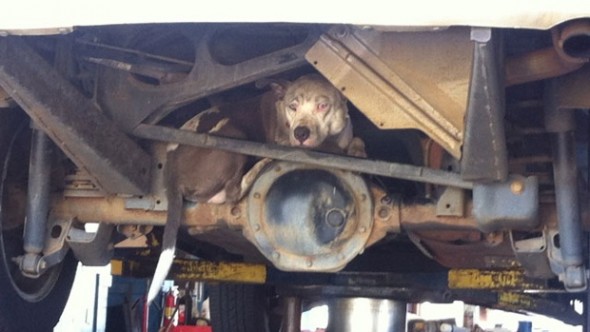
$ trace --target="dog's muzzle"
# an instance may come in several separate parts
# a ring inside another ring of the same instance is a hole
[[[297,126],[294,130],[293,134],[294,134],[295,139],[301,144],[303,144],[310,136],[311,132],[309,128],[304,126]]]
[[[349,172],[315,168],[301,164],[281,162],[272,162],[258,177],[249,194],[248,201],[248,229],[245,233],[265,257],[281,270],[296,271],[336,271],[341,269],[362,251],[368,239],[373,225],[371,196],[364,180],[359,176]]]

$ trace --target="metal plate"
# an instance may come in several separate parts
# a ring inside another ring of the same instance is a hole
[[[373,204],[365,181],[358,175],[348,172],[314,168],[303,164],[277,162],[270,165],[258,179],[251,190],[248,199],[248,220],[244,233],[274,265],[281,270],[298,271],[335,271],[341,269],[364,249],[373,226]],[[331,223],[330,215],[341,213],[332,232],[318,226],[324,222]],[[323,176],[322,185],[310,185]],[[310,181],[301,178],[315,173]],[[301,191],[308,191],[304,197],[298,196]],[[277,209],[276,205],[286,201],[285,205]],[[333,185],[333,193],[325,189]],[[326,209],[318,208],[321,204]],[[289,211],[289,206],[295,208]]]

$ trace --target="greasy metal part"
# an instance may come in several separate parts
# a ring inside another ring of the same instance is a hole
[[[571,62],[563,58],[554,47],[550,47],[543,49],[534,51],[521,55],[509,57],[505,60],[505,78],[504,83],[506,87],[512,86],[529,82],[532,82],[559,76],[573,72],[581,68],[584,64],[578,61]]]
[[[106,194],[93,182],[93,177],[89,176],[84,170],[77,168],[73,174],[69,174],[65,176],[64,182],[64,189],[63,194],[67,197],[102,197]]]
[[[555,275],[551,269],[550,263],[548,257],[548,240],[546,229],[541,232],[539,232],[537,237],[529,235],[523,239],[516,239],[515,232],[511,231],[510,234],[510,238],[515,256],[519,263],[523,268],[527,276],[535,278],[541,278],[548,279],[554,277]]]
[[[14,260],[18,262],[23,274],[31,278],[37,278],[51,267],[59,264],[65,257],[70,247],[66,243],[66,238],[73,221],[73,219],[56,219],[51,215],[49,218],[46,226],[48,229],[44,243],[45,244],[42,255],[34,254],[27,254],[18,257]]]
[[[233,64],[224,64],[213,57],[211,49],[212,42],[218,34],[232,28],[244,30],[256,26],[238,25],[233,25],[222,27],[210,25],[206,27],[202,25],[196,29],[189,27],[185,28],[179,27],[177,33],[194,45],[187,45],[194,48],[196,62],[188,74],[183,80],[168,84],[152,85],[144,83],[133,78],[131,73],[107,67],[103,67],[99,70],[97,96],[98,102],[122,127],[130,130],[142,122],[155,123],[172,111],[180,106],[204,97],[263,78],[270,77],[279,73],[305,65],[304,52],[319,38],[320,30],[315,24],[306,26],[306,37],[301,43],[241,62]],[[269,31],[278,32],[277,28]],[[135,81],[131,85],[130,80]]]
[[[112,236],[114,228],[114,225],[100,223],[96,232],[86,232],[85,230],[72,227],[69,231],[67,237],[67,243],[77,259],[86,266],[103,266],[108,264],[113,256],[114,250],[112,242]]]
[[[454,269],[449,271],[448,278],[448,288],[453,289],[508,290],[512,289],[519,290],[540,290],[547,289],[546,281],[541,279],[529,278],[523,270],[489,270],[467,269]]]
[[[405,331],[406,317],[406,302],[383,299],[361,298],[337,298],[332,300],[328,301],[329,313],[328,325],[326,329],[327,332],[351,332],[356,331],[379,332],[392,332]]]
[[[166,164],[167,148],[167,144],[156,143],[151,145],[152,166],[153,164],[152,173],[151,187],[149,194],[138,196],[127,197],[125,205],[127,209],[149,210],[160,211],[166,211],[168,208],[168,199],[166,193],[164,174],[164,165]]]
[[[468,189],[472,189],[473,183],[462,180],[458,174],[435,169],[396,163],[355,158],[283,146],[272,145],[214,136],[159,126],[141,124],[134,129],[133,134],[138,137],[159,141],[179,143],[192,146],[213,148],[266,158],[303,163],[318,166],[397,178],[413,181],[422,182]]]
[[[91,101],[87,99],[40,56],[20,37],[2,37],[0,41],[0,84],[17,102],[34,121],[78,166],[93,176],[97,184],[109,193],[117,193],[141,195],[149,190],[150,170],[150,157],[127,137],[109,120],[103,115]]]
[[[497,231],[503,229],[534,229],[538,224],[539,203],[538,182],[537,178],[533,176],[526,177],[511,175],[506,182],[498,183],[475,185],[473,192],[473,213],[477,220],[480,229],[485,232]]]
[[[552,34],[553,47],[534,51],[529,53],[512,57],[506,59],[505,72],[505,85],[509,86],[561,76],[580,69],[590,59],[590,21],[586,20],[579,20],[566,23],[553,29]]]
[[[300,332],[301,330],[302,299],[294,296],[288,296],[283,298],[283,312],[284,312],[282,321],[281,332]]]
[[[136,239],[149,233],[153,230],[153,226],[149,225],[138,225],[133,224],[129,225],[118,225],[116,228],[117,232],[123,235],[129,239]]]
[[[275,162],[268,165],[266,170],[259,175],[248,196],[248,213],[247,224],[243,231],[244,235],[258,248],[261,253],[279,269],[289,271],[335,271],[343,268],[364,249],[373,228],[373,206],[371,195],[365,182],[360,176],[349,172],[316,168],[301,164],[281,162]]]
[[[48,228],[42,260],[45,264],[47,268],[59,264],[65,257],[69,249],[67,242],[68,235],[74,221],[74,218],[62,219],[57,219],[50,213],[48,225]]]
[[[38,255],[42,252],[45,242],[45,235],[50,199],[50,187],[52,160],[52,143],[47,135],[41,131],[34,128],[32,132],[31,146],[29,164],[27,199],[25,225],[23,237],[23,247],[26,253]]]
[[[582,227],[581,223],[577,176],[578,171],[576,157],[574,129],[575,129],[574,110],[561,108],[552,97],[553,87],[554,82],[549,82],[546,87],[545,94],[545,123],[547,130],[553,133],[553,168],[556,204],[559,233],[558,247],[560,248],[560,261],[553,263],[564,268],[554,270],[569,291],[580,291],[586,289],[587,281],[582,238]]]
[[[52,147],[50,139],[40,130],[32,128],[32,136],[31,151],[29,161],[29,168],[25,224],[23,235],[23,242],[24,256],[19,258],[20,264],[20,268],[25,275],[32,277],[37,277],[46,269],[45,262],[42,262],[41,254],[45,246],[47,219],[49,209]]]
[[[446,230],[469,231],[474,231],[478,230],[478,225],[476,220],[472,213],[472,203],[468,202],[465,207],[466,213],[464,217],[446,216],[440,216],[437,212],[437,205],[432,203],[428,204],[413,203],[401,203],[398,209],[399,213],[399,219],[403,230],[410,232],[431,230],[438,231]]]
[[[435,204],[418,202],[413,203],[394,200],[388,203],[379,202],[384,196],[382,191],[373,190],[371,199],[377,203],[374,213],[375,225],[384,228],[392,232],[399,232],[400,227],[407,231],[412,231],[432,229],[439,230],[478,230],[474,216],[468,213],[465,217],[441,217],[437,216]],[[80,222],[102,222],[116,224],[133,224],[160,226],[165,224],[166,213],[162,211],[155,211],[131,210],[125,208],[125,198],[111,196],[104,198],[55,197],[52,204],[52,213],[60,218],[75,217]],[[183,218],[185,225],[194,228],[195,233],[204,232],[209,229],[221,227],[240,228],[246,223],[244,212],[248,210],[245,200],[235,205],[229,204],[218,205],[214,204],[197,204],[185,206],[184,216]],[[551,222],[551,216],[555,215],[554,207],[546,206],[543,215],[548,217],[547,222]],[[471,205],[467,204],[466,211],[470,210]]]
[[[461,175],[464,180],[483,182],[505,181],[508,173],[507,150],[505,139],[504,120],[505,107],[504,96],[504,89],[500,69],[503,65],[499,64],[501,57],[498,51],[498,37],[490,28],[471,28],[471,38],[474,42],[473,55],[473,67],[471,75],[465,127],[464,142],[461,161]]]
[[[442,194],[437,201],[437,215],[442,216],[452,216],[463,217],[465,214],[465,209],[466,195],[465,190],[457,188],[452,187],[448,187],[444,189]]]
[[[473,44],[469,37],[469,28],[452,28],[434,32],[380,32],[375,30],[337,26],[324,35],[307,53],[306,58],[325,76],[357,107],[380,129],[418,128],[434,139],[456,158],[461,158],[461,149],[464,139],[464,117],[467,107],[468,94],[473,56]]]

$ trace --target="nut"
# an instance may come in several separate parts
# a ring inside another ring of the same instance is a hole
[[[511,182],[510,187],[511,192],[514,194],[519,195],[523,193],[525,189],[525,185],[523,181],[519,179]]]

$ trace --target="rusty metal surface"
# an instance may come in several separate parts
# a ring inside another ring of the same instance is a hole
[[[504,122],[505,108],[504,87],[502,83],[502,60],[501,49],[498,36],[499,32],[486,28],[472,28],[471,37],[474,43],[473,52],[473,62],[468,99],[467,112],[465,118],[465,129],[460,171],[463,179],[481,183],[487,183],[505,180],[508,174],[508,155],[505,136]]]
[[[590,54],[590,50],[587,43],[590,39],[590,20],[578,20],[565,23],[552,29],[552,38],[553,46],[546,48],[515,56],[506,59],[505,74],[505,85],[510,86],[564,75],[576,71],[589,62]]]
[[[482,269],[515,268],[519,267],[518,261],[515,259],[512,247],[510,242],[505,234],[500,232],[484,234],[472,231],[450,231],[440,230],[438,231],[421,231],[412,233],[416,238],[415,242],[420,245],[440,264],[449,268],[473,268]]]
[[[373,227],[373,205],[367,185],[359,175],[343,171],[313,168],[304,164],[277,162],[271,164],[263,171],[250,191],[248,199],[248,222],[243,233],[257,246],[261,253],[279,269],[289,271],[335,271],[343,268],[364,249]],[[306,181],[319,175],[325,180],[315,182],[322,184],[317,187]],[[295,183],[301,183],[302,191],[293,188]],[[337,215],[334,221],[330,221],[330,215]]]
[[[214,136],[183,130],[174,129],[160,126],[141,124],[134,129],[133,134],[138,137],[159,141],[179,143],[192,146],[214,148],[249,155],[286,161],[302,163],[319,166],[396,178],[468,189],[472,189],[473,183],[461,179],[459,174],[436,169],[383,161],[355,158],[284,146],[272,145]]]
[[[464,116],[466,111],[473,56],[473,45],[469,37],[470,29],[456,28],[434,32],[408,32],[386,33],[373,30],[342,27],[336,27],[318,41],[309,51],[305,57],[376,125],[381,129],[404,128],[416,128],[422,130],[440,144],[456,158],[461,156],[460,148],[463,142]]]
[[[78,166],[93,176],[97,184],[108,193],[145,194],[149,189],[151,161],[148,155],[126,136],[97,109],[95,105],[81,94],[19,37],[2,37],[0,41],[0,84],[17,102],[26,112]]]
[[[524,83],[536,81],[569,73],[582,67],[584,63],[576,62],[570,62],[563,59],[553,47],[543,49],[534,51],[528,53],[507,58],[505,64],[505,84],[507,87]]]

